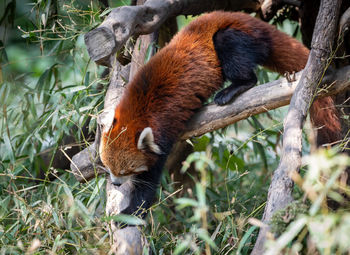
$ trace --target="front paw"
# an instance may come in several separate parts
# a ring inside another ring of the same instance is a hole
[[[243,85],[235,85],[233,84],[225,88],[220,91],[215,95],[214,102],[219,105],[224,105],[228,103],[243,93],[251,88],[256,84],[248,82]]]
[[[130,206],[127,207],[120,212],[120,214],[130,215],[134,215],[136,211],[135,209]]]
[[[215,95],[214,100],[214,101],[216,104],[221,106],[226,104],[231,101],[232,97],[232,95],[228,92],[231,92],[227,89],[224,89],[220,91]]]

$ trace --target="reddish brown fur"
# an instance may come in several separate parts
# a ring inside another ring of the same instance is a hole
[[[313,103],[310,109],[310,115],[313,126],[317,128],[317,145],[330,144],[340,140],[341,138],[341,126],[337,111],[334,104],[332,97],[325,97],[317,100]]]
[[[220,88],[223,82],[222,72],[218,58],[214,49],[213,36],[218,30],[230,27],[248,34],[254,37],[258,37],[259,33],[266,33],[270,35],[272,44],[272,51],[269,59],[266,64],[267,67],[280,73],[296,71],[303,69],[307,61],[309,51],[300,42],[279,31],[274,27],[268,24],[243,13],[214,12],[202,16],[195,20],[177,34],[168,45],[161,50],[139,71],[134,79],[129,83],[121,101],[116,110],[115,117],[117,121],[110,133],[104,133],[102,137],[102,153],[101,157],[105,165],[109,167],[114,175],[118,176],[120,169],[126,169],[128,174],[132,173],[131,161],[136,167],[143,164],[152,165],[157,158],[153,154],[139,151],[136,146],[139,134],[146,127],[152,127],[156,143],[167,153],[173,143],[184,129],[187,121],[193,114],[212,94]],[[338,121],[332,111],[332,120],[325,123],[327,130],[331,124],[338,130],[338,126],[332,123]],[[316,110],[318,116],[327,115],[327,113]],[[315,124],[319,125],[319,118],[313,118]],[[319,108],[319,104],[315,103],[313,108]],[[122,128],[127,129],[121,133]]]

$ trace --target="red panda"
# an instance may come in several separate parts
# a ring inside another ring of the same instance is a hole
[[[107,127],[103,130],[100,148],[100,155],[103,163],[110,171],[113,183],[118,184],[127,177],[131,176],[134,186],[130,205],[121,213],[145,216],[144,210],[138,209],[148,209],[152,204],[161,174],[162,168],[173,144],[185,128],[186,123],[191,117],[213,93],[220,88],[225,80],[231,81],[231,85],[217,93],[214,100],[217,104],[222,105],[227,103],[235,97],[255,85],[257,80],[254,70],[258,64],[280,73],[303,70],[308,58],[309,50],[298,41],[279,31],[274,27],[245,13],[215,11],[201,16],[192,22],[174,36],[170,43],[162,49],[144,66],[139,70],[134,79],[130,81],[120,102],[115,111],[114,121],[111,127]],[[315,113],[313,121],[316,126],[324,126],[319,131],[319,136],[329,140],[337,136],[340,131],[340,125],[331,98],[317,100],[311,112]],[[328,119],[323,118],[325,115],[332,117]]]

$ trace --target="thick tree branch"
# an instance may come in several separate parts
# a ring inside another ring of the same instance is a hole
[[[116,225],[113,221],[110,223],[109,234],[111,238],[111,249],[115,255],[141,255],[145,244],[146,240],[143,236],[139,228],[135,226],[130,226],[120,229]],[[112,184],[110,178],[108,178],[106,188],[107,195],[106,214],[107,216],[111,216],[119,214],[121,210],[125,209],[129,205],[132,188],[131,182],[129,181],[118,187]]]
[[[147,240],[143,236],[139,228],[135,226],[131,226],[119,229],[112,220],[110,226],[110,235],[114,254],[119,255],[141,255],[144,247]],[[107,196],[106,213],[108,215],[115,215],[119,214],[121,210],[125,209],[130,204],[130,198],[133,187],[132,182],[127,182],[120,186],[119,187],[111,184],[110,178],[108,178],[106,189]],[[134,48],[132,60],[130,64],[130,69],[128,73],[129,80],[133,79],[133,77],[146,58],[148,48],[156,43],[158,38],[158,33],[156,33],[140,36],[137,41]],[[110,126],[114,117],[115,107],[121,98],[124,91],[124,87],[120,86],[121,80],[112,80],[108,92],[105,99],[104,112],[106,114],[103,119],[101,117],[99,123],[101,127],[106,126]],[[144,0],[138,0],[136,4],[142,4]],[[114,91],[110,91],[112,86],[115,87]],[[99,145],[99,141],[95,143]],[[154,54],[155,50],[151,52]],[[115,63],[113,66],[117,66]]]
[[[97,63],[102,65],[111,66],[110,60],[114,55],[124,44],[133,35],[149,34],[157,29],[169,18],[178,15],[197,15],[207,11],[212,11],[217,9],[226,10],[249,10],[254,11],[258,10],[260,5],[257,1],[251,0],[241,1],[243,0],[225,0],[221,1],[203,0],[148,0],[145,4],[136,6],[125,6],[113,9],[102,24],[85,35],[85,43],[91,59]]]
[[[290,5],[297,6],[299,7],[301,5],[301,1],[297,0],[260,0],[261,5],[261,9],[260,11],[262,15],[262,18],[267,21],[273,18],[273,16],[275,16],[277,11],[284,5]]]
[[[274,212],[287,206],[293,200],[292,196],[293,182],[291,178],[292,173],[299,170],[301,163],[302,137],[302,129],[315,91],[319,82],[322,78],[323,73],[326,69],[332,49],[332,42],[334,41],[341,2],[340,0],[322,0],[318,15],[311,45],[311,49],[308,61],[301,78],[291,100],[289,110],[284,122],[283,148],[280,163],[274,174],[268,193],[268,198],[263,217],[263,221],[267,224]],[[260,232],[252,254],[262,254],[264,250],[264,245],[268,228],[261,228]]]
[[[255,87],[241,95],[230,104],[223,106],[219,106],[212,104],[205,106],[198,111],[188,124],[188,131],[182,135],[181,139],[187,139],[194,136],[199,136],[217,129],[225,127],[238,121],[249,117],[253,115],[265,112],[289,104],[291,98],[296,86],[300,80],[302,71],[296,75],[297,80],[293,82],[289,82],[284,78]],[[345,68],[340,70],[333,75],[330,75],[326,78],[329,84],[333,81],[337,81],[328,91],[324,91],[319,96],[331,95],[335,94],[345,89],[349,84],[344,76],[350,77],[350,67]]]

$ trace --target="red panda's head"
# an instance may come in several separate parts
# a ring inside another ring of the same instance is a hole
[[[115,177],[126,176],[140,173],[149,170],[149,166],[153,165],[157,159],[157,155],[162,154],[159,146],[155,143],[153,131],[151,127],[138,127],[136,124],[136,120],[130,121],[126,124],[118,121],[117,117],[115,117],[112,127],[107,131],[102,131],[100,147],[99,149],[102,162],[110,171]]]

